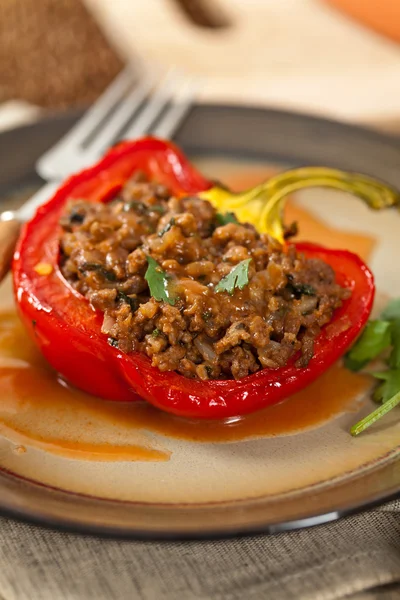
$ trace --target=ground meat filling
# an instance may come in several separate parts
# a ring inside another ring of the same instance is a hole
[[[294,355],[297,368],[305,367],[313,355],[314,341],[322,326],[329,322],[335,309],[351,294],[336,283],[332,268],[320,260],[304,258],[292,245],[284,253],[280,244],[266,235],[260,234],[249,223],[227,222],[208,202],[196,197],[175,198],[165,187],[149,181],[140,173],[126,183],[119,196],[106,205],[82,200],[69,202],[61,221],[63,232],[60,243],[62,273],[71,285],[88,299],[93,307],[104,313],[102,330],[110,344],[127,353],[134,351],[145,353],[161,371],[173,370],[189,378],[210,379],[240,379],[261,369],[283,367]],[[174,283],[176,297],[174,306],[152,298],[145,276],[150,255]],[[235,288],[232,294],[216,291],[217,284],[240,262],[248,259],[248,281],[242,290]]]

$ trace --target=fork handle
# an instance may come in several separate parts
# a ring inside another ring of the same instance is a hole
[[[0,281],[2,281],[9,270],[22,223],[18,219],[14,218],[9,220],[0,220]]]

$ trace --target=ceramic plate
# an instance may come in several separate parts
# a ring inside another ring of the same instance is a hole
[[[60,384],[32,348],[14,314],[10,285],[6,280],[0,291],[0,509],[3,513],[57,527],[116,536],[163,538],[194,538],[233,535],[254,532],[273,532],[323,523],[395,497],[400,494],[400,410],[395,411],[359,438],[351,438],[348,427],[374,406],[370,398],[371,382],[364,376],[350,374],[339,364],[304,393],[245,420],[233,419],[224,424],[187,422],[160,414],[155,409],[104,402],[73,391]],[[374,132],[301,115],[258,109],[204,105],[195,107],[175,138],[209,176],[225,181],[237,188],[249,186],[288,166],[318,164],[365,172],[400,187],[400,141]],[[390,296],[400,296],[400,278],[393,249],[397,247],[400,215],[394,211],[373,214],[357,200],[340,193],[316,190],[299,193],[288,206],[287,219],[299,221],[301,238],[352,249],[365,257],[376,275],[377,290],[376,311]],[[0,193],[4,207],[16,204],[40,183],[33,173],[34,160],[70,127],[77,115],[67,115],[0,135],[1,158]]]

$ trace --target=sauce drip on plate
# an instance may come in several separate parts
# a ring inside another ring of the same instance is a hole
[[[0,312],[0,434],[16,443],[15,452],[23,456],[31,445],[63,456],[96,461],[164,461],[169,459],[168,437],[200,442],[232,442],[259,437],[287,435],[318,426],[344,412],[358,409],[360,399],[370,387],[372,381],[366,376],[352,373],[337,364],[310,386],[283,402],[255,414],[240,418],[232,418],[225,422],[184,420],[165,414],[144,403],[129,404],[106,402],[69,387],[53,372],[28,338],[13,308]],[[296,220],[300,223],[301,238],[317,242],[322,240],[327,246],[348,248],[366,259],[374,246],[374,239],[363,235],[341,232],[326,225],[303,209],[289,202],[286,214],[286,222]],[[265,178],[265,172],[251,174],[231,183],[243,189]]]
[[[20,444],[32,445],[67,456],[98,460],[166,460],[170,457],[167,450],[154,447],[145,432],[150,432],[200,442],[231,442],[250,438],[290,434],[316,426],[352,408],[355,399],[361,396],[370,385],[370,379],[363,375],[354,374],[337,364],[310,386],[281,403],[254,414],[224,422],[214,421],[197,421],[177,418],[162,412],[144,403],[128,404],[102,401],[65,385],[49,367],[26,335],[22,325],[14,312],[2,312],[0,316],[0,385],[2,400],[0,406],[0,433]]]

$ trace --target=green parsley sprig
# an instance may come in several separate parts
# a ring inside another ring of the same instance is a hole
[[[238,220],[236,216],[233,212],[227,212],[223,213],[217,212],[216,215],[216,219],[219,225],[222,226],[231,223],[238,223]]]
[[[151,256],[147,256],[148,267],[145,276],[145,278],[148,283],[151,295],[158,301],[163,301],[173,306],[175,303],[176,299],[171,289],[170,281],[170,277]]]
[[[248,274],[249,266],[252,259],[245,259],[237,264],[226,276],[222,278],[216,286],[215,289],[216,292],[226,292],[231,295],[233,294],[235,287],[241,290],[248,284],[249,280]]]
[[[387,368],[379,372],[371,371],[371,375],[381,382],[375,390],[373,397],[380,405],[377,409],[353,426],[350,431],[353,436],[358,435],[379,420],[394,408],[400,404],[400,298],[390,302],[381,315],[380,319],[369,321],[361,336],[345,357],[345,366],[351,370],[358,371],[367,366],[370,361],[381,358]]]

